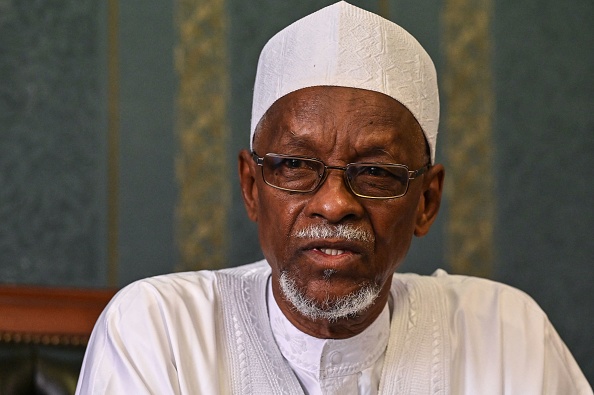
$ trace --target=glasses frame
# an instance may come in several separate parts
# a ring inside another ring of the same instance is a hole
[[[409,170],[408,166],[401,164],[370,162],[366,162],[350,163],[345,166],[332,166],[326,165],[321,159],[296,155],[289,155],[272,153],[268,153],[262,158],[254,151],[252,151],[252,158],[257,165],[261,167],[262,178],[265,183],[273,188],[285,191],[299,193],[309,193],[313,192],[322,186],[329,173],[328,170],[339,170],[344,171],[343,176],[345,183],[351,192],[356,196],[369,199],[390,199],[399,198],[405,196],[408,190],[411,181],[428,171],[431,167],[430,163],[416,170]],[[405,189],[403,193],[399,195],[383,197],[364,195],[354,191],[347,173],[348,168],[354,165],[366,165],[387,166],[404,168],[407,172],[408,177]],[[323,174],[318,174],[319,180],[314,187],[309,190],[298,190],[280,187],[272,184],[265,179],[264,172],[264,157],[284,158],[290,158],[310,160],[318,163],[322,165],[324,169]]]

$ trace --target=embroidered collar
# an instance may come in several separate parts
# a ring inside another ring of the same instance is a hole
[[[302,332],[293,325],[284,315],[272,295],[272,290],[269,282],[267,302],[272,331],[281,352],[293,368],[302,369],[322,379],[354,374],[362,371],[372,366],[383,354],[388,343],[390,323],[389,312],[387,304],[378,318],[360,334],[348,339],[319,339]]]

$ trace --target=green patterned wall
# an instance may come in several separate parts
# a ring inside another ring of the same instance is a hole
[[[0,0],[0,283],[52,284],[66,286],[120,286],[145,276],[173,271],[176,261],[174,223],[176,192],[174,165],[176,146],[174,127],[176,82],[173,59],[175,32],[173,13],[174,5],[170,2],[76,0],[59,2]]]
[[[97,1],[89,0],[54,2],[20,1],[0,1],[0,282],[47,283],[65,285],[99,285],[105,281],[104,261],[105,257],[104,199],[102,195],[105,183],[104,160],[102,65],[100,16],[103,10]]]
[[[498,248],[495,278],[526,291],[541,305],[591,381],[594,385],[594,286],[594,239],[593,235],[594,219],[594,83],[594,4],[591,0],[557,1],[550,0],[528,1],[498,0],[493,17],[495,45],[494,67],[496,100],[495,126],[497,221],[495,238]]]

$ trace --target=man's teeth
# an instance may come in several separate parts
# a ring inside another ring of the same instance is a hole
[[[325,248],[321,248],[320,251],[325,254],[334,256],[339,255],[345,253],[345,250],[333,249]]]

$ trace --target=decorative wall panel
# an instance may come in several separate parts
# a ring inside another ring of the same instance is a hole
[[[180,257],[179,270],[197,270],[203,268],[220,268],[226,266],[227,214],[230,202],[230,184],[227,151],[227,124],[226,117],[227,95],[226,43],[225,26],[225,9],[223,0],[182,0],[178,2],[177,21],[179,32],[179,41],[176,52],[176,65],[179,77],[178,120],[179,153],[177,158],[176,169],[179,186],[179,197],[177,209],[177,235]]]
[[[491,70],[491,52],[490,31],[491,5],[489,0],[445,0],[444,19],[445,32],[443,45],[445,50],[445,73],[443,78],[445,87],[445,125],[446,129],[445,148],[447,171],[445,187],[449,210],[446,228],[446,254],[448,262],[454,272],[489,277],[492,273],[494,257],[493,236],[495,203],[493,198],[492,141],[493,96]]]
[[[494,62],[497,98],[496,112],[497,180],[497,227],[495,237],[499,250],[495,278],[524,290],[539,303],[571,351],[590,382],[594,385],[594,286],[594,239],[592,230],[594,226],[594,88],[594,1],[584,0],[560,3],[553,0],[501,0],[496,3],[496,15],[493,24],[497,47]]]
[[[0,282],[54,283],[64,285],[94,285],[101,281],[99,266],[102,254],[100,210],[101,149],[99,124],[97,19],[98,7],[94,0],[76,0],[55,2],[24,0],[0,1]]]

